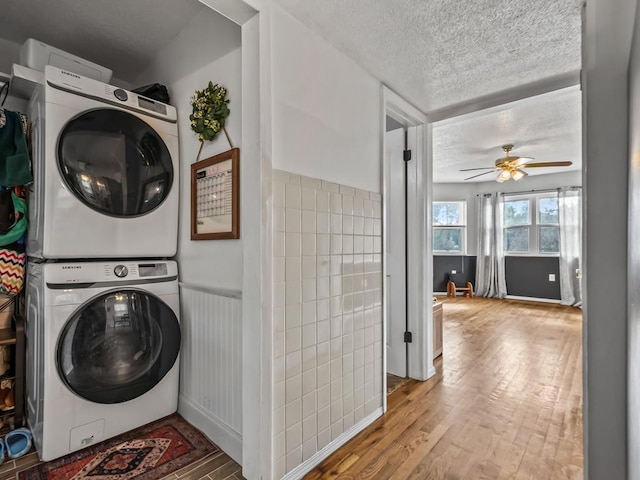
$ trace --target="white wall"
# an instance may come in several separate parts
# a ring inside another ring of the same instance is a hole
[[[10,75],[12,71],[12,65],[19,62],[19,52],[21,45],[2,38],[0,38],[0,73]],[[26,113],[28,99],[22,99],[9,95],[7,98],[3,107],[9,110]],[[2,96],[4,99],[4,92]]]
[[[19,52],[21,45],[17,43],[7,40],[3,38],[0,38],[0,73],[11,74],[12,66],[14,63],[18,63],[19,57]]]
[[[382,355],[381,272],[377,271],[373,252],[354,254],[355,248],[369,249],[376,246],[374,232],[381,234],[381,222],[370,210],[368,218],[353,212],[355,205],[380,203],[382,119],[380,83],[288,14],[274,6],[271,19],[272,129],[272,163],[274,170],[273,223],[273,412],[272,478],[298,478],[371,422],[382,413]],[[343,234],[343,227],[354,229],[364,221],[373,230],[367,235]],[[308,220],[313,217],[316,221],[333,217],[334,224],[317,223],[310,233]],[[334,199],[327,205],[320,197]]]
[[[272,33],[273,135],[273,168],[339,183],[375,192],[381,192],[380,159],[381,129],[382,122],[380,110],[381,84],[352,61],[282,10],[274,7]]]
[[[463,200],[467,202],[467,255],[476,255],[477,249],[478,217],[478,195],[485,193],[502,192],[506,193],[557,188],[565,186],[582,186],[582,175],[580,171],[570,171],[554,174],[539,175],[528,177],[522,181],[516,182],[511,181],[502,183],[494,182],[444,183],[433,184],[433,201],[458,201]]]
[[[242,240],[190,241],[190,166],[195,160],[200,145],[195,134],[191,131],[188,117],[191,112],[190,99],[196,89],[202,90],[209,81],[223,85],[228,89],[229,106],[231,113],[227,120],[227,129],[235,146],[241,146],[241,30],[239,26],[203,6],[202,10],[169,45],[159,51],[147,69],[138,77],[137,84],[142,85],[155,82],[163,83],[168,87],[173,105],[177,107],[180,139],[181,166],[180,223],[177,259],[179,263],[181,281],[208,287],[239,291],[242,287]],[[221,132],[214,142],[206,142],[200,160],[229,149],[226,138]]]
[[[179,411],[186,419],[193,423],[235,460],[242,464],[243,442],[242,382],[243,376],[243,334],[242,297],[243,275],[243,230],[239,240],[194,241],[190,240],[190,165],[195,162],[200,143],[190,128],[189,116],[192,110],[189,102],[196,89],[201,90],[211,81],[227,87],[231,113],[227,120],[227,129],[235,146],[242,147],[242,76],[241,27],[204,6],[200,13],[192,19],[173,41],[159,51],[144,72],[138,76],[137,86],[157,82],[168,86],[172,104],[178,109],[178,123],[180,139],[180,210],[178,251],[176,257],[179,263],[181,294],[181,318],[183,338]],[[201,160],[229,149],[226,138],[222,132],[214,142],[207,142],[200,156]]]

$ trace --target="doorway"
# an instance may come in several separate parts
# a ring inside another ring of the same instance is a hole
[[[386,373],[390,373],[402,378],[425,380],[435,373],[432,359],[432,313],[429,309],[432,289],[431,252],[423,246],[431,243],[431,234],[426,227],[431,221],[431,192],[426,186],[430,184],[431,158],[427,147],[430,142],[430,129],[425,116],[403,99],[385,87],[383,91],[383,199],[383,230],[384,316],[384,368],[383,391],[387,391]],[[387,117],[390,128],[387,136]]]
[[[388,219],[388,233],[385,252],[387,263],[386,283],[388,288],[386,311],[388,321],[386,326],[387,382],[387,396],[398,388],[408,379],[408,343],[404,333],[409,331],[408,326],[407,305],[408,301],[407,278],[407,165],[408,149],[407,142],[408,128],[388,115],[386,117],[385,150],[388,190],[385,201],[388,212],[393,212]]]

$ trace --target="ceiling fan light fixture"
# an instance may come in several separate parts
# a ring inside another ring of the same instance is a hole
[[[498,175],[496,179],[499,183],[501,183],[510,179],[511,177],[511,172],[508,170],[502,170]]]
[[[517,181],[527,176],[527,173],[522,170],[518,169],[516,169],[511,172],[511,178],[515,181]]]

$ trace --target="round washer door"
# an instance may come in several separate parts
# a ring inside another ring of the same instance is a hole
[[[118,217],[134,217],[146,214],[158,207],[168,195],[171,189],[174,175],[172,159],[166,144],[154,129],[141,119],[127,112],[113,109],[95,109],[82,114],[69,121],[61,132],[58,142],[58,165],[63,181],[69,189],[82,203],[102,214]]]
[[[56,349],[58,373],[66,385],[77,395],[92,402],[106,404],[121,403],[138,397],[149,391],[158,384],[174,365],[179,353],[181,338],[179,322],[171,308],[158,298],[146,292],[128,289],[109,292],[92,299],[77,310],[67,322],[60,335]]]

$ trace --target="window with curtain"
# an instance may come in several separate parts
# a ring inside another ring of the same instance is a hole
[[[437,254],[464,254],[466,251],[466,201],[461,201],[441,202],[433,202],[433,252]]]
[[[504,233],[504,252],[508,255],[558,255],[560,250],[560,235],[558,194],[552,193],[525,195],[505,196],[504,201],[503,225]]]

